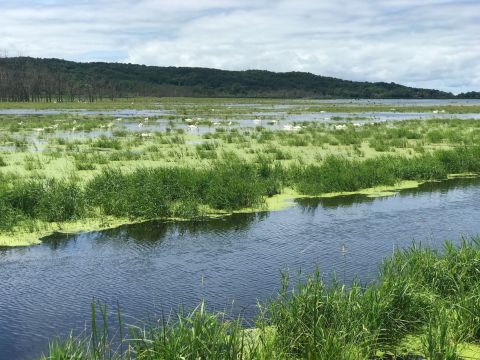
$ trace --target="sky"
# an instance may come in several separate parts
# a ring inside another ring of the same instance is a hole
[[[225,0],[19,0],[0,0],[0,55],[14,56],[53,57],[76,61],[106,61],[134,63],[149,65],[210,67],[231,70],[262,69],[274,71],[303,71],[350,80],[395,82],[416,87],[434,88],[453,92],[480,91],[480,0]]]

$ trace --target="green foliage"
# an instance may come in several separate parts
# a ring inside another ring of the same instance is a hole
[[[458,353],[458,348],[459,342],[458,335],[455,331],[455,326],[457,326],[458,319],[454,311],[440,308],[437,313],[433,314],[427,326],[426,334],[421,337],[422,343],[423,351],[429,360],[454,360],[461,359]]]
[[[276,73],[267,71],[252,70],[244,71],[228,71],[202,68],[160,67],[113,63],[78,63],[55,59],[37,59],[25,57],[0,59],[0,68],[6,77],[0,87],[0,101],[74,101],[79,99],[93,101],[97,99],[133,96],[187,96],[220,97],[337,98],[455,98],[453,94],[436,90],[413,88],[392,83],[379,82],[375,83],[347,81],[334,78],[299,72]],[[468,97],[478,96],[478,93],[469,93]]]
[[[8,219],[13,219],[13,214],[18,214],[17,220],[26,218],[37,219],[49,222],[60,222],[82,217],[85,211],[85,205],[83,193],[77,182],[73,180],[60,180],[50,179],[48,180],[32,180],[26,181],[20,180],[15,182],[11,188],[4,189],[0,195],[4,209],[1,213],[9,214]],[[10,226],[14,225],[16,221],[9,221]]]
[[[17,223],[18,219],[18,214],[16,210],[7,202],[6,203],[5,199],[0,198],[0,231],[11,231],[13,228]]]
[[[150,219],[168,216],[196,216],[204,176],[203,172],[189,169],[171,168],[142,168],[130,173],[124,173],[118,170],[107,169],[86,184],[85,193],[89,203],[93,206],[98,207],[106,214],[122,217]]]
[[[132,338],[139,339],[132,342],[133,353],[140,359],[239,359],[245,358],[250,359],[254,358],[257,344],[248,341],[248,334],[242,331],[239,321],[229,321],[221,314],[211,314],[206,312],[203,302],[190,314],[178,314],[175,320],[164,321],[160,327],[151,328],[146,331],[132,331]]]
[[[255,166],[241,162],[240,160],[218,162],[209,172],[210,177],[205,189],[205,202],[213,208],[220,209],[231,210],[259,205],[262,200],[262,196],[265,195],[265,187],[263,182],[260,178],[257,170]]]
[[[295,168],[293,181],[294,185],[300,193],[311,195],[318,195],[329,192],[352,191],[382,185],[392,185],[399,181],[406,180],[416,180],[421,181],[446,179],[448,173],[480,172],[480,147],[460,147],[452,150],[440,150],[436,152],[423,154],[412,158],[397,156],[386,156],[369,159],[362,161],[331,156],[326,158],[320,165],[309,165]]]
[[[271,159],[288,155],[273,149],[268,150],[267,155],[259,155],[255,161],[247,162],[230,153],[221,153],[211,165],[204,168],[174,167],[138,168],[132,171],[106,168],[85,183],[70,179],[44,179],[36,177],[26,180],[16,177],[5,179],[0,189],[1,229],[5,231],[26,220],[38,220],[49,222],[76,220],[101,214],[138,219],[152,219],[166,217],[179,217],[194,218],[202,215],[200,209],[205,206],[212,209],[232,211],[244,208],[261,206],[266,198],[280,193],[284,186],[293,186],[300,194],[317,195],[331,192],[354,191],[379,185],[392,185],[401,180],[444,180],[449,173],[480,172],[480,147],[460,147],[452,150],[441,150],[431,153],[425,153],[412,158],[400,156],[385,156],[363,160],[351,160],[338,156],[329,156],[319,164],[285,166]],[[108,154],[78,152],[74,157],[77,170],[95,169],[96,164],[104,164],[110,161],[135,160],[139,154],[126,150]],[[214,145],[206,144],[200,147],[201,151],[216,153]]]
[[[92,143],[93,148],[94,147],[106,149],[111,149],[120,150],[121,148],[121,144],[119,140],[117,139],[108,138],[107,136],[103,135],[102,135]]]

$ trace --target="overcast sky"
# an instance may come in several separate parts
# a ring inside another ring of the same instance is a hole
[[[78,61],[112,61],[167,66],[194,66],[241,70],[254,68],[276,71],[304,71],[351,80],[392,81],[412,86],[435,88],[456,92],[471,90],[480,91],[480,0],[277,0],[90,0],[0,0],[0,49],[10,56],[22,55],[38,57],[55,57]]]

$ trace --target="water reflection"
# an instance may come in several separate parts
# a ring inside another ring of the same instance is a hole
[[[182,237],[195,236],[201,236],[211,234],[221,234],[227,232],[236,232],[247,231],[254,223],[269,218],[269,212],[235,214],[228,216],[210,219],[186,221],[148,221],[140,223],[128,225],[123,225],[116,228],[106,230],[85,235],[91,237],[98,243],[103,243],[122,244],[125,242],[139,243],[143,246],[157,246],[170,234],[175,234]],[[74,242],[78,240],[79,236],[61,233],[56,233],[42,239],[42,242],[52,250],[61,250],[67,247],[69,242]]]
[[[425,194],[436,192],[444,194],[452,190],[459,189],[471,186],[477,186],[480,180],[478,177],[472,176],[470,177],[461,177],[440,181],[432,181],[421,184],[417,188],[404,189],[400,190],[393,195],[388,195],[384,197],[372,197],[367,195],[361,194],[344,195],[338,196],[321,198],[323,197],[303,198],[295,199],[295,203],[306,212],[315,212],[318,208],[327,209],[334,209],[344,207],[350,207],[357,204],[371,203],[377,201],[381,201],[391,196],[407,197],[408,196],[421,196]]]

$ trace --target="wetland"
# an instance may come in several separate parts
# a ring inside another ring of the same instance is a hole
[[[429,355],[441,351],[474,358],[478,334],[475,323],[466,320],[478,314],[477,274],[480,254],[475,237],[479,232],[480,100],[356,101],[146,98],[86,103],[30,104],[0,103],[0,265],[2,281],[0,320],[0,352],[12,359],[37,358],[43,353],[48,358],[106,359],[132,356],[140,359],[169,358],[183,354],[188,358],[311,358],[312,354],[340,354],[346,359],[367,359],[389,353]],[[97,333],[88,314],[93,298],[107,322],[116,323],[119,318],[143,331],[133,342]],[[188,335],[196,325],[212,334],[203,333],[194,341]],[[343,310],[352,314],[350,320],[339,316]],[[158,318],[179,319],[158,324]],[[205,343],[217,350],[207,354]],[[186,309],[185,315],[175,315],[180,308]],[[115,312],[118,303],[123,316]],[[288,328],[297,334],[289,338]]]

